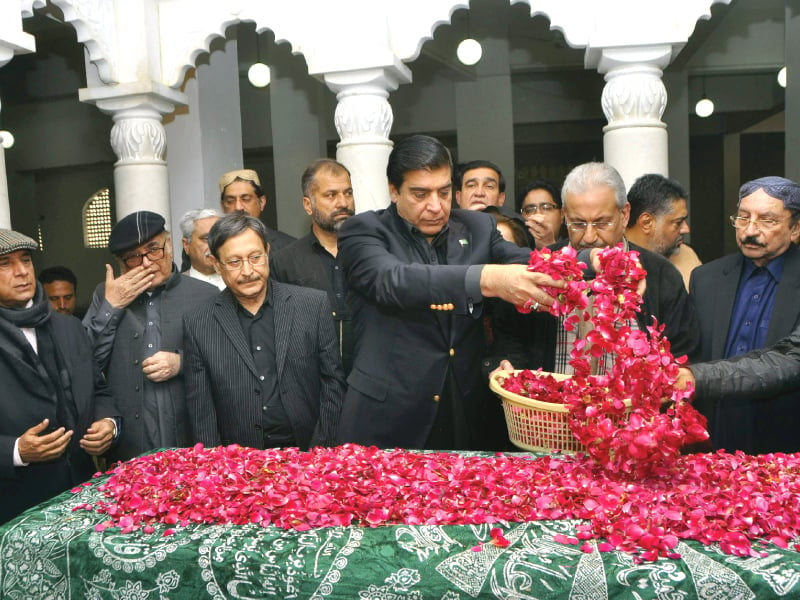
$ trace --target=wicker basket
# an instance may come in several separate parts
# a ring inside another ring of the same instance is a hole
[[[569,416],[568,408],[563,404],[532,399],[504,390],[499,380],[508,377],[511,373],[504,371],[497,371],[490,377],[490,388],[502,401],[510,440],[515,446],[530,451],[576,453],[586,448],[575,438],[570,429],[568,420]],[[569,379],[569,375],[541,372],[541,375],[550,375],[559,380]],[[630,401],[625,402],[630,407]]]

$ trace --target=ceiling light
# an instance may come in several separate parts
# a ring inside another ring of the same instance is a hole
[[[460,42],[457,48],[457,57],[464,65],[471,66],[477,63],[482,58],[482,48],[479,42],[471,38],[467,38]]]
[[[260,62],[256,62],[248,70],[248,80],[254,87],[261,88],[266,87],[271,82],[271,75],[269,66]]]
[[[698,117],[704,118],[710,116],[714,111],[714,103],[709,99],[704,97],[698,101],[695,107],[695,111]]]
[[[787,69],[784,65],[779,71],[777,75],[777,81],[781,87],[785,88],[787,84]]]
[[[13,135],[7,130],[2,130],[4,131],[0,131],[0,145],[5,149],[9,149],[15,144],[15,139]]]

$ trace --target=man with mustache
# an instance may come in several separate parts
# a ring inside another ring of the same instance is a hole
[[[622,244],[625,249],[639,251],[639,259],[647,274],[642,306],[632,327],[644,330],[653,323],[653,316],[665,327],[664,334],[670,341],[673,354],[679,356],[693,353],[699,343],[695,311],[689,299],[680,274],[664,257],[632,243],[624,237],[630,214],[624,183],[618,172],[608,164],[595,162],[578,165],[567,176],[562,188],[563,212],[569,238],[568,244],[577,250],[611,247]],[[570,374],[569,356],[576,333],[564,330],[563,321],[546,314],[517,315],[507,311],[495,319],[495,353],[508,358],[500,363],[501,369],[542,367],[546,371]],[[567,244],[563,242],[549,246],[555,250]]]
[[[332,159],[320,159],[311,164],[302,175],[301,182],[304,210],[312,219],[311,233],[272,254],[270,262],[270,272],[276,281],[322,290],[327,293],[332,309],[344,372],[348,375],[352,363],[353,337],[350,312],[346,304],[347,286],[338,256],[338,232],[342,224],[355,213],[353,190],[349,171],[344,165]]]
[[[322,291],[276,282],[269,278],[269,248],[267,227],[258,219],[237,212],[220,218],[209,231],[208,243],[214,266],[228,286],[209,303],[184,317],[187,403],[193,439],[208,446],[236,444],[260,449],[298,446],[303,449],[333,443],[345,385],[328,299]]]
[[[0,404],[3,418],[0,422],[0,525],[23,511],[90,478],[95,469],[91,456],[100,456],[109,448],[117,433],[120,414],[100,372],[94,366],[91,346],[79,321],[75,318],[52,309],[42,285],[37,285],[32,255],[38,246],[34,240],[16,231],[0,228],[0,382],[3,392]]]
[[[772,345],[792,332],[800,323],[800,304],[797,300],[797,292],[800,287],[800,253],[792,241],[800,232],[800,185],[785,178],[770,176],[751,181],[741,185],[736,213],[730,217],[740,251],[696,268],[690,279],[690,294],[699,316],[701,344],[696,359],[702,361],[730,358]],[[800,394],[796,392],[783,395],[775,395],[766,400],[727,398],[713,405],[699,406],[709,419],[709,427],[713,444],[728,451],[741,450],[750,453],[799,450],[796,424],[800,414]]]

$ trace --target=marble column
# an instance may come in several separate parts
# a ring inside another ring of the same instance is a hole
[[[6,167],[5,162],[5,149],[0,144],[0,228],[11,229],[10,205],[9,198]],[[2,106],[0,103],[0,110],[2,110]]]
[[[87,88],[80,90],[80,100],[95,104],[101,111],[112,115],[114,123],[110,137],[111,145],[118,159],[114,166],[114,194],[117,220],[137,210],[149,210],[165,216],[169,230],[171,219],[167,165],[165,158],[166,148],[166,133],[162,121],[163,115],[171,113],[176,105],[185,103],[181,93],[159,85],[159,91],[135,92],[114,95],[115,88]],[[139,87],[139,83],[130,87]]]
[[[388,99],[389,92],[396,89],[400,83],[410,82],[412,76],[403,64],[390,68],[380,68],[338,73],[326,73],[324,79],[329,88],[336,92],[338,102],[335,112],[335,125],[341,140],[337,146],[337,159],[348,167],[351,172],[357,213],[368,210],[384,208],[390,204],[386,168],[393,145],[389,138],[393,120],[393,114]]]
[[[15,54],[35,52],[35,40],[33,36],[23,31],[19,4],[5,1],[0,3],[0,68],[4,66],[11,61]],[[0,144],[0,228],[11,228],[10,208],[6,167],[5,162],[5,150]],[[0,103],[0,112],[2,107]]]
[[[787,70],[787,82],[785,92],[785,176],[795,181],[800,181],[800,46],[797,42],[800,31],[800,0],[787,0],[785,7],[785,31],[784,35],[785,55],[784,59]]]
[[[662,78],[662,68],[668,64],[671,54],[671,45],[651,47],[635,47],[619,49],[603,49],[598,66],[599,72],[604,73],[606,82],[602,95],[602,108],[609,124],[604,127],[604,160],[619,171],[628,189],[639,175],[647,173],[669,174],[667,126],[661,121],[667,102],[667,94]]]

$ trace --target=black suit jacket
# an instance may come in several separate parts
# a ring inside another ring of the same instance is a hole
[[[270,253],[270,276],[276,281],[326,291],[331,307],[333,307],[332,316],[336,326],[336,331],[339,342],[343,368],[346,376],[350,372],[353,358],[353,332],[350,310],[334,310],[337,305],[334,288],[318,253],[326,251],[318,247],[318,243],[312,232],[308,234],[278,251]]]
[[[99,370],[93,361],[91,344],[78,318],[53,312],[46,327],[50,327],[55,345],[63,360],[64,370],[61,374],[61,384],[71,392],[77,411],[77,423],[67,451],[68,459],[64,456],[49,462],[33,463],[26,467],[14,467],[13,462],[14,441],[27,430],[48,417],[51,424],[56,425],[56,400],[33,363],[33,350],[20,329],[3,327],[4,333],[0,333],[0,381],[3,389],[0,399],[3,417],[0,421],[0,523],[90,477],[94,471],[92,459],[79,445],[79,441],[93,421],[106,417],[117,417],[119,413]]]
[[[707,397],[699,395],[695,405],[708,417],[713,443],[730,451],[740,449],[750,453],[777,451],[794,452],[800,450],[800,437],[797,432],[797,425],[800,420],[800,390],[755,402],[748,399],[724,399],[714,403]],[[745,258],[738,252],[697,267],[692,273],[690,281],[690,296],[697,310],[700,326],[700,347],[694,362],[721,359],[724,355],[734,303]],[[792,245],[785,255],[783,273],[777,288],[776,298],[765,341],[765,347],[771,346],[788,335],[800,325],[800,251]]]
[[[362,213],[346,220],[339,233],[339,252],[348,282],[356,341],[354,364],[348,379],[349,386],[343,407],[338,438],[339,443],[352,442],[388,447],[420,448],[424,446],[436,418],[438,402],[445,389],[450,370],[458,386],[458,402],[467,413],[467,420],[474,424],[479,417],[475,412],[487,386],[480,373],[480,361],[486,352],[482,317],[484,304],[479,297],[470,298],[464,287],[469,266],[491,263],[527,263],[530,251],[505,241],[497,231],[494,219],[482,213],[455,209],[451,212],[447,234],[447,265],[433,265],[422,262],[413,249],[415,242],[406,222],[400,218],[394,204],[387,209]],[[453,310],[435,310],[433,305],[453,305]]]
[[[259,427],[263,402],[259,396],[261,386],[251,352],[237,316],[237,300],[227,288],[219,293],[213,301],[184,317],[185,367],[187,405],[193,438],[207,446],[237,444],[258,448],[263,448],[263,437]],[[316,290],[271,281],[274,305],[275,345],[280,401],[291,423],[295,440],[301,448],[332,443],[336,429],[345,385],[326,294]]]

